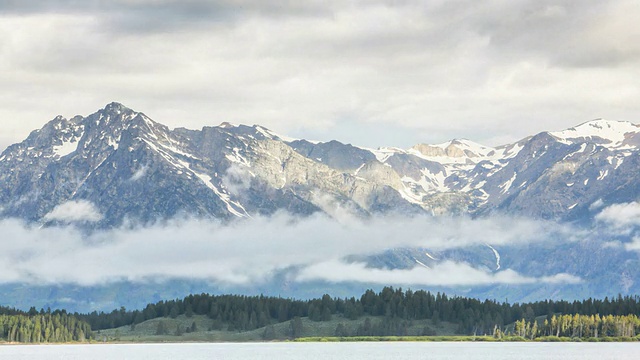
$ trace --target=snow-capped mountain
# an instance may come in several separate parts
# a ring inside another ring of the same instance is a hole
[[[85,201],[94,205],[101,218],[94,226],[116,226],[127,220],[146,222],[186,214],[227,219],[272,213],[281,210],[303,215],[323,210],[330,214],[339,207],[361,215],[387,211],[428,214],[505,212],[544,218],[573,219],[593,216],[589,207],[596,201],[602,204],[638,200],[640,183],[636,178],[638,164],[639,127],[631,123],[595,120],[564,131],[540,133],[513,144],[492,148],[466,140],[454,140],[438,145],[419,144],[409,149],[388,148],[368,149],[333,141],[323,143],[286,138],[258,125],[251,126],[224,124],[199,130],[171,129],[118,103],[112,103],[88,117],[77,116],[68,120],[59,115],[20,143],[8,147],[0,156],[0,200],[2,217],[15,217],[34,222],[57,220],[50,215],[57,207],[72,201]]]
[[[620,239],[610,234],[600,234],[592,219],[606,206],[640,200],[639,158],[640,126],[625,122],[594,120],[563,131],[540,133],[510,144],[493,148],[460,138],[436,145],[418,144],[408,149],[388,148],[368,149],[337,141],[319,142],[288,138],[258,125],[248,126],[225,123],[197,130],[171,129],[116,102],[93,114],[66,119],[59,116],[0,154],[0,218],[20,218],[29,224],[44,225],[72,222],[87,230],[115,227],[131,222],[145,224],[182,215],[229,220],[266,215],[281,211],[304,216],[321,211],[336,217],[345,212],[364,217],[383,212],[406,214],[465,214],[480,218],[502,213],[533,218],[588,223],[590,235],[576,243],[558,242],[499,246],[486,239],[486,245],[437,252],[430,249],[394,249],[366,258],[371,267],[397,268],[428,267],[446,260],[468,263],[491,272],[509,269],[535,277],[567,272],[589,281],[583,284],[563,285],[536,284],[514,287],[506,285],[472,289],[464,294],[481,297],[508,298],[517,301],[556,297],[574,298],[640,292],[637,254],[625,247],[630,238]],[[142,285],[125,282],[101,287],[63,286],[54,292],[47,286],[0,285],[0,293],[19,307],[23,298],[38,299],[40,304],[55,304],[58,298],[81,297],[113,306],[141,306],[159,293],[166,297],[182,296],[189,292],[212,291],[208,284],[181,282]],[[291,296],[305,296],[304,287],[289,288],[286,276],[276,277],[260,291]],[[134,301],[123,295],[133,291],[145,293]],[[78,309],[91,309],[89,300]]]

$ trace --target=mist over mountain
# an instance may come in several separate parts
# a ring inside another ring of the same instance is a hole
[[[470,296],[508,297],[511,301],[630,294],[638,291],[638,239],[640,183],[638,178],[640,127],[628,122],[593,120],[562,131],[538,133],[514,143],[493,148],[460,138],[441,144],[417,144],[409,149],[381,147],[373,150],[335,141],[321,142],[289,138],[258,125],[250,126],[225,123],[197,130],[169,128],[121,104],[112,103],[93,114],[69,119],[57,116],[22,142],[8,147],[0,157],[0,230],[12,235],[8,248],[0,291],[18,306],[28,296],[43,304],[60,304],[62,299],[72,299],[81,308],[144,304],[158,296],[175,297],[186,291],[230,290],[306,296],[331,287],[338,296],[367,285],[399,285],[445,289]],[[121,296],[133,288],[142,289],[136,302]],[[66,240],[43,245],[43,238]],[[79,270],[65,264],[76,264],[86,276],[73,274]],[[123,254],[140,253],[129,262]],[[201,257],[193,258],[188,250],[200,251]],[[53,255],[65,261],[51,262]],[[316,257],[306,254],[314,247]]]

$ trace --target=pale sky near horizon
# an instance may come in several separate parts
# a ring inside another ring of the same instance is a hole
[[[0,150],[24,137],[59,114],[68,117],[90,114],[116,100],[170,127],[199,128],[224,122],[260,124],[287,136],[327,141],[333,139],[368,147],[389,146],[408,147],[417,143],[440,143],[453,138],[467,138],[490,146],[507,143],[541,131],[564,129],[595,118],[639,122],[640,100],[640,2],[627,0],[548,1],[544,0],[460,1],[374,0],[369,1],[155,0],[30,0],[0,0]]]

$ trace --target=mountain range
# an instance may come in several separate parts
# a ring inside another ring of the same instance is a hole
[[[390,213],[396,216],[459,216],[480,219],[503,214],[583,227],[588,233],[583,241],[504,246],[480,246],[430,253],[422,249],[393,249],[366,259],[372,267],[403,268],[430,266],[442,259],[462,261],[494,271],[508,267],[526,275],[543,276],[556,272],[575,274],[586,281],[579,284],[535,284],[524,286],[499,285],[453,290],[470,296],[507,297],[517,301],[554,297],[576,298],[639,292],[638,254],[608,240],[632,242],[633,232],[618,238],[597,225],[596,217],[608,206],[637,202],[640,198],[639,162],[640,126],[631,123],[596,119],[562,131],[543,132],[503,146],[489,147],[462,138],[435,145],[418,144],[409,149],[386,147],[371,149],[335,141],[323,142],[289,138],[258,125],[248,126],[225,123],[196,130],[181,128],[171,129],[119,103],[112,103],[93,114],[66,119],[60,115],[33,132],[22,142],[9,146],[0,156],[0,219],[19,219],[28,224],[45,227],[72,224],[90,232],[116,228],[129,224],[149,224],[178,217],[212,218],[228,223],[241,218],[266,217],[283,212],[303,217],[321,213],[337,219],[344,213],[364,219]],[[19,307],[26,297],[37,298],[41,304],[59,304],[56,299],[83,296],[110,306],[145,304],[162,296],[181,296],[177,289],[196,292],[207,285],[168,283],[159,291],[152,284],[143,289],[137,303],[123,296],[142,285],[122,283],[98,288],[59,285],[54,292],[43,286],[1,285],[0,293]],[[283,291],[286,280],[277,278],[262,286],[262,291],[303,297],[309,290]]]
[[[22,142],[8,147],[0,156],[0,216],[44,223],[55,219],[51,211],[69,201],[87,201],[95,205],[100,215],[91,227],[111,227],[121,225],[125,220],[147,222],[185,214],[225,219],[271,214],[280,210],[302,215],[317,212],[332,213],[337,205],[363,216],[383,212],[481,215],[499,212],[556,220],[590,220],[595,215],[593,203],[604,205],[638,200],[640,182],[636,178],[639,166],[640,127],[628,122],[593,120],[563,131],[541,133],[495,149],[462,139],[436,145],[418,144],[409,149],[388,148],[368,149],[337,141],[319,142],[285,137],[258,125],[251,126],[224,124],[199,130],[171,129],[118,103],[112,103],[92,115],[68,119],[58,116]]]

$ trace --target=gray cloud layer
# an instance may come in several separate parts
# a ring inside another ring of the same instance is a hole
[[[0,102],[0,121],[9,136],[0,133],[0,141],[15,141],[57,114],[87,114],[115,99],[172,126],[198,127],[226,121],[262,124],[284,134],[326,140],[333,138],[366,146],[389,145],[407,146],[419,142],[440,142],[459,136],[494,145],[544,130],[553,130],[598,117],[637,121],[639,86],[634,80],[640,69],[640,29],[635,24],[640,8],[636,1],[548,1],[544,0],[488,1],[255,1],[154,0],[86,1],[53,1],[5,1],[0,4],[0,80],[4,86]]]
[[[378,254],[391,248],[414,247],[442,250],[487,243],[496,245],[521,244],[544,240],[548,237],[571,238],[573,230],[549,223],[509,218],[474,220],[461,218],[381,217],[367,220],[345,219],[341,223],[321,215],[301,219],[282,214],[268,218],[257,218],[225,225],[207,220],[178,220],[148,227],[128,227],[97,233],[87,237],[71,226],[35,229],[13,220],[0,221],[0,231],[6,240],[0,253],[0,283],[22,282],[39,284],[64,283],[94,285],[124,280],[135,281],[150,281],[174,278],[198,279],[227,284],[256,284],[270,279],[278,272],[286,272],[292,281],[302,282],[316,280],[335,282],[383,283],[390,285],[444,285],[527,284],[537,282],[554,282],[575,283],[581,279],[567,274],[552,274],[548,277],[534,278],[508,270],[493,272],[473,267],[465,263],[442,262],[430,269],[416,264],[416,268],[405,270],[375,269],[360,263],[347,262],[345,258]]]

